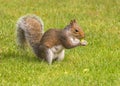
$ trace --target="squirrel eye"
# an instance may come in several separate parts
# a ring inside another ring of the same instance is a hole
[[[77,28],[76,30],[75,28],[75,32],[78,32]]]

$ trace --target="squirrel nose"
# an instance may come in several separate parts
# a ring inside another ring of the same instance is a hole
[[[83,35],[82,33],[80,38],[85,38],[84,32]]]
[[[81,40],[83,38],[85,38],[84,30],[83,32],[82,30],[79,32]]]

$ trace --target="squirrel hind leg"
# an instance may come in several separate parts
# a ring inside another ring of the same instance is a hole
[[[17,40],[17,44],[20,48],[24,48],[26,43],[26,40],[24,32],[19,26],[17,29],[17,38],[16,42]]]
[[[52,51],[49,49],[48,48],[46,55],[46,61],[49,62],[47,63],[51,65],[53,60],[54,55]]]
[[[39,46],[39,54],[40,52],[39,56],[40,58],[45,59],[45,60],[50,66],[52,64],[53,58],[54,55],[52,51],[44,46]]]

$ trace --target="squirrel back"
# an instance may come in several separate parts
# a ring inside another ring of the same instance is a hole
[[[40,20],[42,19],[34,15],[27,15],[25,16],[24,16],[20,18],[19,19],[17,22],[17,42],[19,46],[24,47],[26,43],[30,44],[31,47],[34,47],[38,45],[41,39],[44,32],[43,29],[44,29],[44,25],[42,20]]]

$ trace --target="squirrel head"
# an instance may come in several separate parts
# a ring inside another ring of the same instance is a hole
[[[70,30],[72,31],[70,31],[74,37],[79,38],[77,39],[81,39],[85,37],[84,31],[82,29],[78,24],[76,20],[74,19],[75,20],[71,20],[70,25]]]

